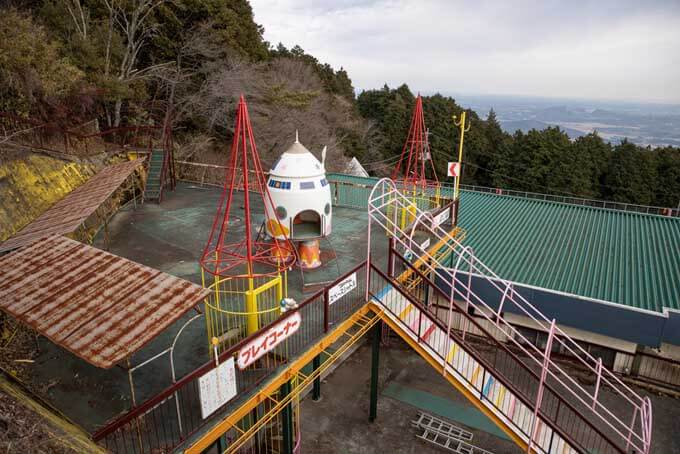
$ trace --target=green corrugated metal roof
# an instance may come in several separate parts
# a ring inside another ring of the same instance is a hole
[[[666,308],[680,309],[680,218],[674,218],[609,210],[513,197],[463,191],[461,197],[459,223],[467,232],[465,243],[473,248],[477,256],[501,277],[521,283],[659,312]]]
[[[515,282],[658,312],[662,312],[664,307],[680,310],[680,219],[524,198],[467,191],[461,191],[459,223],[467,232],[465,243],[473,248],[476,255],[499,276]],[[369,190],[346,186],[338,196],[350,206],[365,208]],[[328,174],[329,181],[372,186],[378,179],[339,174]]]

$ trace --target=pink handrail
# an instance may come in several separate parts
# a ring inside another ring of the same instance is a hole
[[[630,445],[647,454],[650,448],[652,423],[651,402],[648,398],[642,398],[586,351],[521,295],[513,290],[510,282],[501,278],[472,254],[460,242],[441,227],[422,220],[429,218],[427,214],[416,207],[416,219],[410,230],[411,235],[401,230],[396,220],[390,219],[389,213],[395,214],[400,209],[413,209],[410,200],[400,192],[394,182],[386,178],[377,182],[370,193],[368,202],[369,220],[369,232],[371,220],[378,223],[388,232],[392,232],[393,238],[403,246],[419,254],[425,267],[451,286],[454,292],[459,293],[466,304],[471,304],[485,318],[492,323],[514,344],[540,367],[542,375],[549,376],[566,389],[581,403],[589,407],[602,423],[607,426]],[[542,351],[532,344],[524,335],[502,318],[500,312],[491,307],[472,290],[470,278],[473,275],[483,278],[503,295],[502,301],[511,303],[540,327],[549,333],[551,343],[554,341],[561,345],[597,377],[597,386],[593,394],[584,388],[551,359],[548,351]],[[410,241],[416,225],[444,243],[451,253],[457,255],[458,260],[455,268],[448,268],[426,250]],[[599,401],[598,395],[601,385],[606,385],[630,404],[633,416],[630,426]],[[458,273],[467,274],[468,280],[464,282],[458,278]],[[468,266],[468,272],[457,270],[461,264]],[[639,432],[637,428],[636,418],[640,414]],[[465,290],[464,294],[456,289],[457,285]],[[369,234],[369,252],[371,247]]]

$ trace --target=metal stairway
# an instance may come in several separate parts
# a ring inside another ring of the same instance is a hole
[[[144,201],[153,201],[160,203],[162,196],[164,175],[165,153],[163,149],[153,149],[149,161],[149,169],[144,194]]]
[[[394,213],[413,205],[388,178],[376,183],[369,198],[369,262],[372,224],[378,224],[381,230],[391,233],[388,269],[384,272],[371,262],[368,297],[375,311],[380,312],[384,321],[475,405],[528,452],[551,453],[589,452],[608,453],[649,453],[651,442],[651,402],[638,395],[585,351],[552,321],[548,319],[513,289],[510,283],[497,276],[447,231],[436,224],[429,213],[418,210],[413,223],[402,230]],[[538,349],[502,317],[505,310],[520,314],[550,334],[545,349]],[[577,363],[597,378],[594,389],[581,385],[573,373],[564,369],[550,358],[554,347],[574,356]],[[472,287],[472,276],[497,293],[500,303],[487,303]],[[425,249],[412,240],[416,231],[427,234],[434,246]],[[415,274],[423,285],[415,292],[411,284]],[[412,260],[404,259],[408,252]]]

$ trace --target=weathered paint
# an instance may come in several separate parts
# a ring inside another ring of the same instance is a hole
[[[9,159],[0,165],[0,242],[14,235],[56,202],[85,182],[94,172],[94,166],[90,164],[81,164],[36,154],[29,154]]]
[[[42,238],[56,234],[66,234],[74,232],[123,182],[135,169],[143,163],[143,159],[138,159],[134,161],[128,161],[106,167],[79,187],[57,202],[36,219],[26,226],[18,233],[0,245],[0,252],[8,251],[18,247],[28,245]]]
[[[0,258],[0,308],[54,342],[97,367],[109,368],[137,351],[208,295],[209,291],[189,282],[61,236],[54,236],[29,246],[21,248]]]

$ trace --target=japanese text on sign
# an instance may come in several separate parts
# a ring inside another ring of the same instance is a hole
[[[328,293],[329,299],[329,305],[332,304],[340,299],[349,292],[357,287],[357,277],[355,272],[340,282],[336,285],[329,289]]]
[[[219,408],[230,400],[237,394],[236,377],[233,356],[214,369],[208,372],[199,378],[199,389],[201,412],[202,419],[205,419]]]
[[[239,350],[237,363],[240,370],[244,369],[272,350],[287,338],[293,334],[299,329],[301,322],[301,317],[298,311],[291,314],[292,315],[277,323],[269,329],[256,338],[249,342]]]

